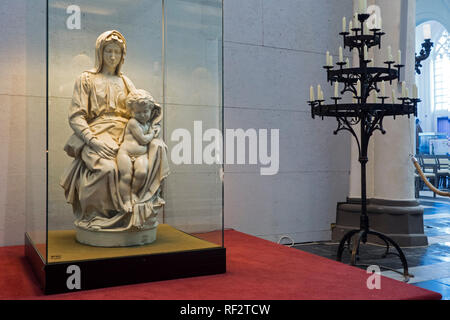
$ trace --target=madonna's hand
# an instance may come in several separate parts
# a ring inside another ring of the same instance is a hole
[[[100,157],[109,160],[114,160],[116,156],[116,152],[105,144],[105,143],[98,139],[94,138],[90,141],[89,145]]]

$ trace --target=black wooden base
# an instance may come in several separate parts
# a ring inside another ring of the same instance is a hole
[[[51,294],[62,293],[147,282],[226,273],[226,249],[222,247],[162,254],[156,254],[141,256],[131,256],[115,258],[46,264],[27,234],[25,234],[25,254],[33,269],[43,289],[45,294]]]

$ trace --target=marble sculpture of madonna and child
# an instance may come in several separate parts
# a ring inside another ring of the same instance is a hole
[[[76,219],[77,241],[88,245],[109,247],[143,245],[156,240],[157,214],[165,203],[160,195],[162,182],[169,174],[167,147],[159,137],[163,115],[162,108],[147,91],[136,89],[131,80],[120,72],[126,53],[126,40],[120,32],[114,30],[105,32],[97,38],[95,53],[96,62],[94,69],[82,73],[76,81],[69,111],[69,123],[74,133],[69,139],[64,148],[67,154],[74,159],[61,178],[61,185],[64,189],[67,202],[71,204]]]

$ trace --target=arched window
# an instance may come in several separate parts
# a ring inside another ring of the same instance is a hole
[[[445,110],[450,110],[450,41],[450,37],[448,31],[444,30],[442,34],[438,40],[435,44],[435,48],[432,55],[433,57],[433,70],[434,76],[432,80],[434,83],[434,108],[436,111]]]
[[[421,68],[422,74],[416,76],[416,82],[419,88],[419,95],[422,101],[419,105],[418,110],[418,116],[422,129],[425,133],[439,135],[440,139],[444,134],[450,135],[449,113],[450,111],[450,37],[449,32],[443,25],[436,21],[428,21],[416,27],[416,53],[420,51],[422,42],[424,41],[423,30],[424,25],[428,24],[431,28],[431,32],[432,36],[431,40],[434,44],[429,58],[422,62],[423,68]]]

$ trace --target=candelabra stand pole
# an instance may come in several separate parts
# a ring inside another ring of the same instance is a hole
[[[361,121],[361,154],[359,160],[361,167],[361,207],[360,226],[361,230],[368,232],[369,230],[369,221],[367,211],[367,192],[366,171],[366,167],[368,160],[367,152],[368,146],[368,139],[365,135],[363,125],[363,121]],[[362,239],[363,243],[367,243],[367,233],[365,233]]]

